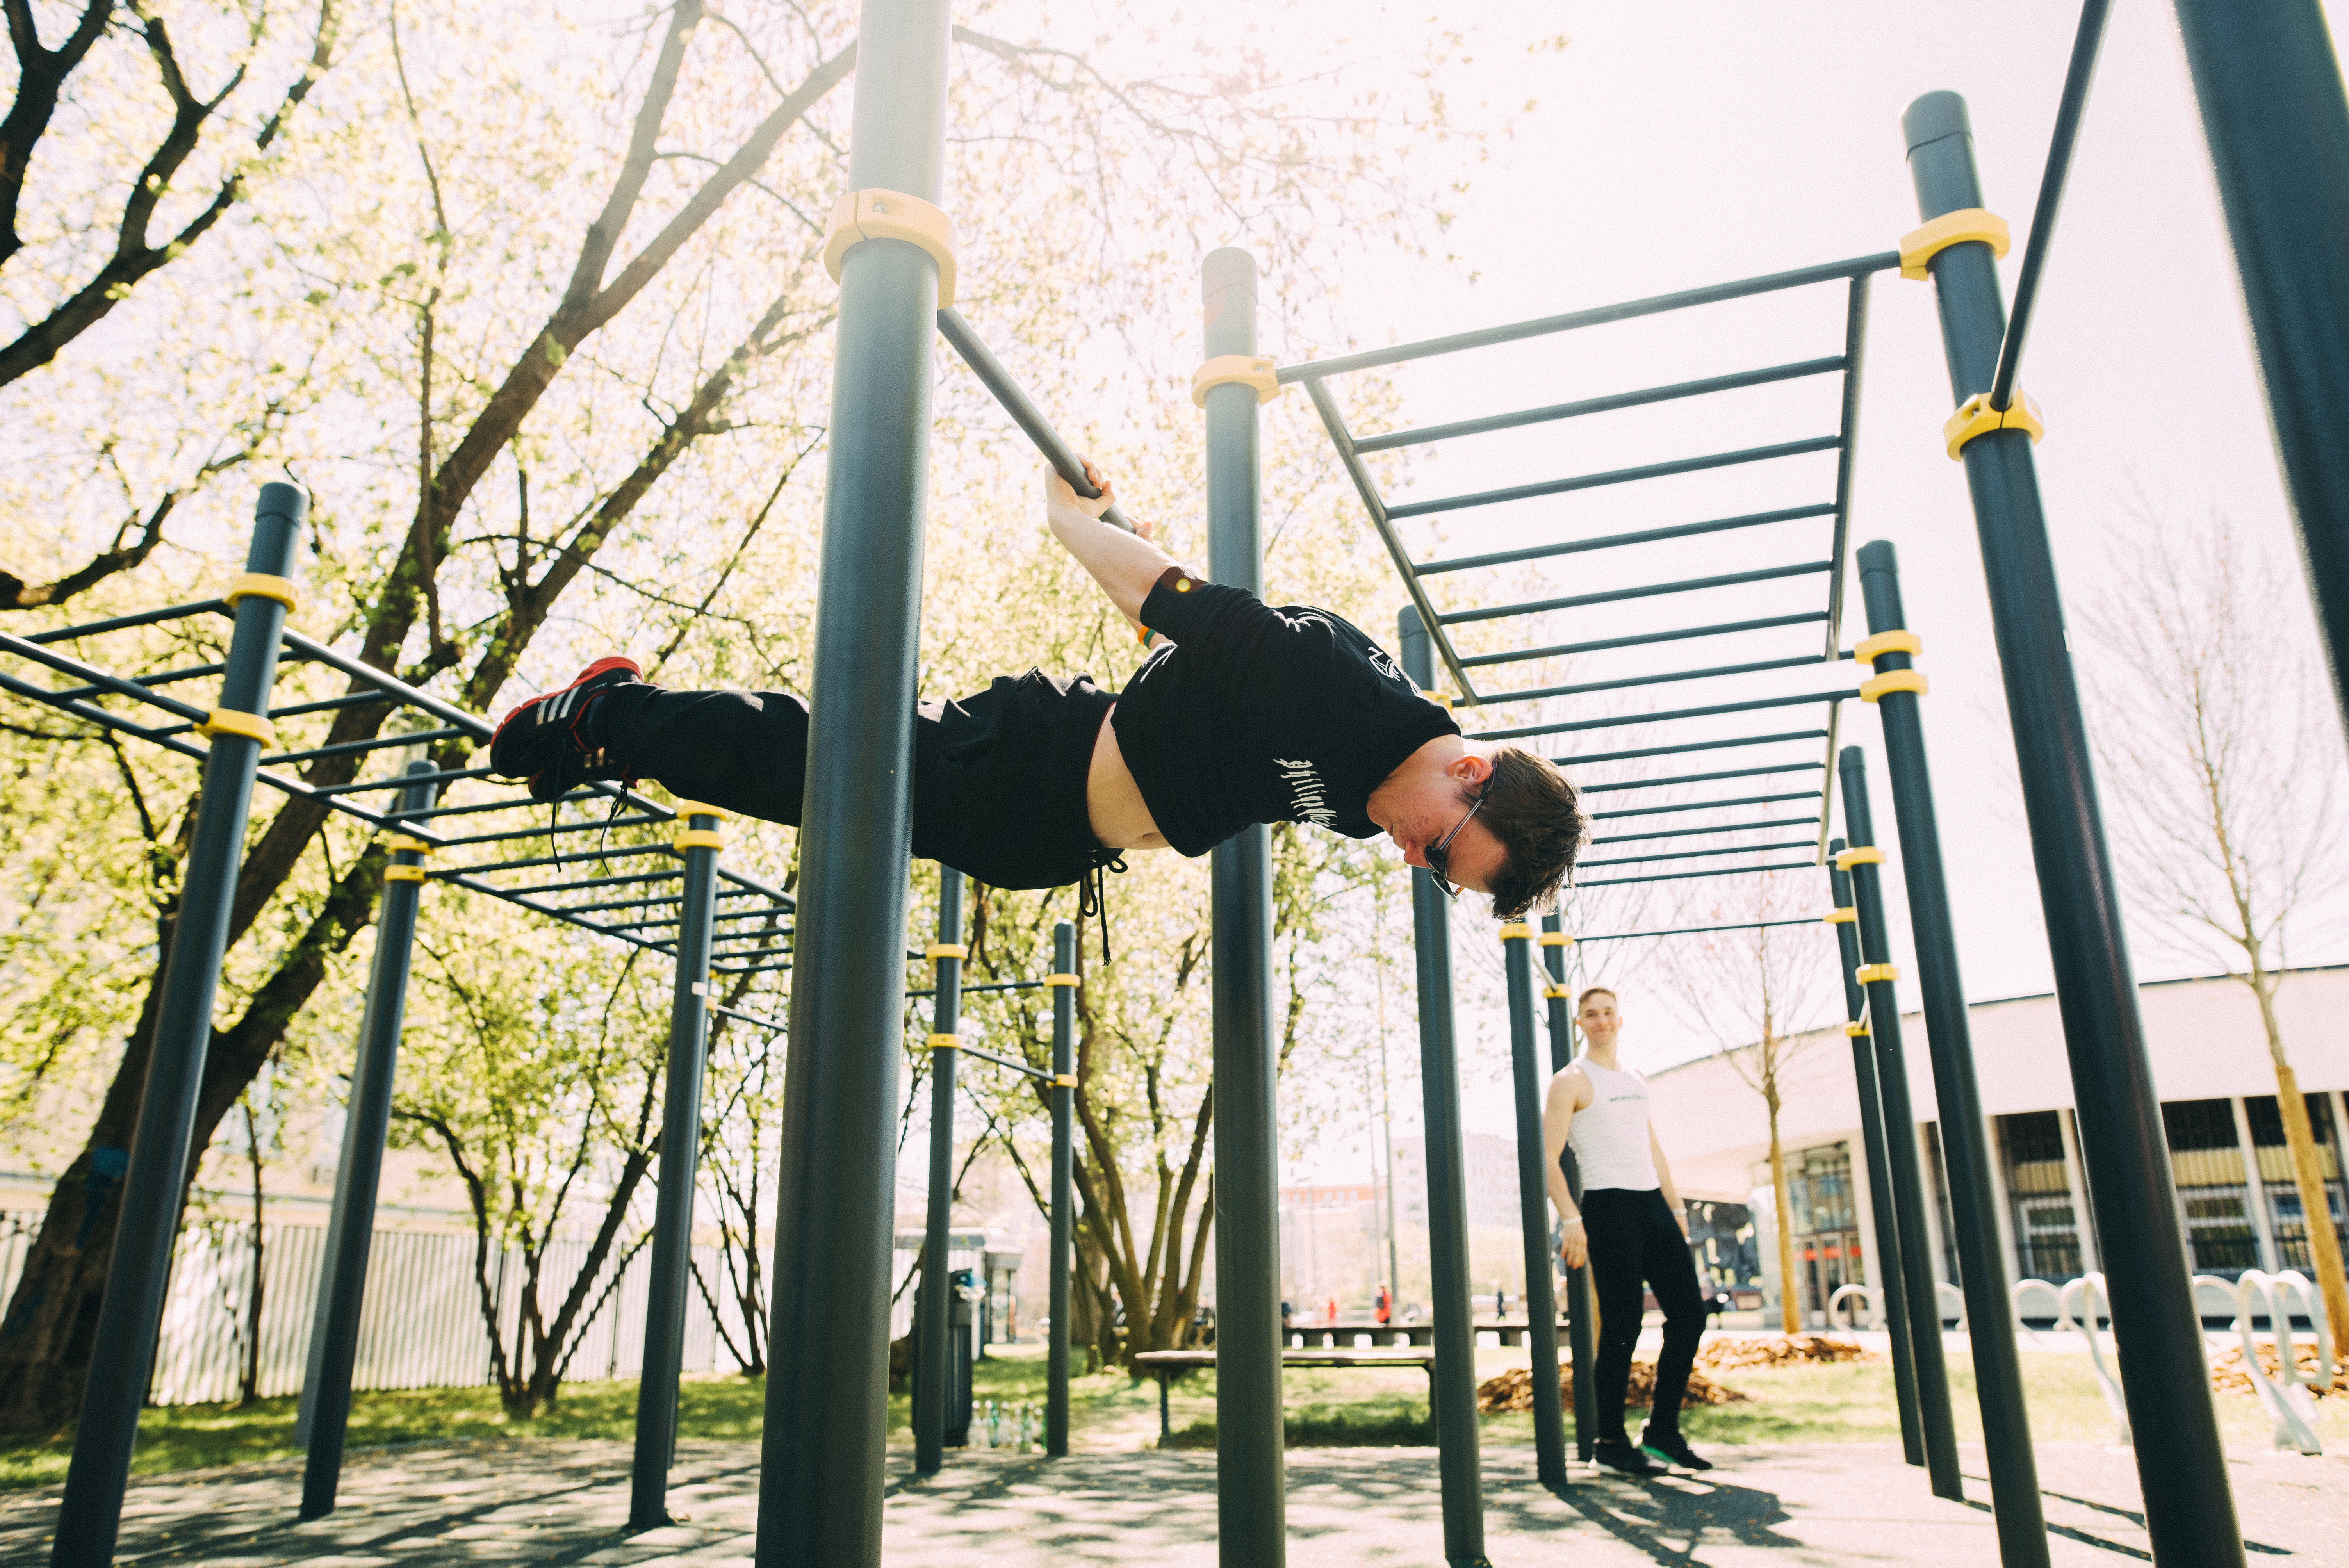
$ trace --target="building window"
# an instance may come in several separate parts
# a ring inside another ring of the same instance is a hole
[[[1824,1316],[1837,1289],[1847,1283],[1864,1283],[1866,1273],[1860,1253],[1848,1144],[1840,1144],[1802,1150],[1787,1157],[1790,1213],[1788,1218],[1801,1292],[1808,1311]]]
[[[2272,1095],[2247,1098],[2245,1103],[2259,1171],[2269,1203],[2280,1268],[2309,1273],[2313,1269],[2304,1215],[2277,1099]],[[2349,1208],[2344,1197],[2338,1129],[2333,1124],[2328,1096],[2313,1094],[2303,1096],[2317,1148],[2318,1161],[2335,1229],[2349,1248],[2349,1227],[2343,1222]]]
[[[2074,1278],[2081,1273],[2078,1218],[2063,1146],[2059,1112],[2052,1110],[1998,1116],[1992,1119],[2011,1208],[2011,1219],[2021,1275],[2056,1283]]]
[[[2230,1100],[2224,1099],[2164,1102],[2161,1108],[2181,1213],[2195,1270],[2231,1277],[2260,1265],[2258,1233],[2249,1205],[2249,1190]]]
[[[1743,1305],[1759,1305],[1762,1274],[1755,1228],[1749,1205],[1691,1199],[1687,1204],[1691,1247],[1700,1278],[1719,1294],[1727,1294]]]

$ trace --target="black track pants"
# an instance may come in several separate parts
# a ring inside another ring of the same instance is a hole
[[[1075,884],[1104,858],[1089,825],[1085,787],[1093,744],[1114,699],[1082,676],[1061,680],[1031,671],[1019,677],[998,677],[988,690],[957,702],[921,702],[910,716],[912,854],[954,866],[982,882],[1003,888],[1047,888]],[[657,780],[678,797],[792,826],[799,824],[806,783],[810,718],[806,705],[790,694],[736,691],[668,692],[648,685],[625,685],[596,698],[586,720],[590,738],[636,776]]]
[[[1651,1290],[1665,1317],[1651,1423],[1661,1433],[1674,1433],[1694,1354],[1705,1323],[1702,1301],[1689,1246],[1660,1190],[1591,1189],[1580,1202],[1601,1326],[1596,1357],[1596,1393],[1602,1440],[1626,1440],[1625,1403],[1633,1351],[1643,1323],[1642,1283]]]

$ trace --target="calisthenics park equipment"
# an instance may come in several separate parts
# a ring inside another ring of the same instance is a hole
[[[1611,646],[1807,624],[1821,642],[1773,667],[1837,663],[1854,418],[1868,280],[1880,271],[1931,280],[1959,407],[1945,434],[1967,469],[1985,559],[2115,1318],[2139,1430],[2166,1431],[2137,1452],[2157,1562],[2240,1562],[2030,449],[2041,428],[2013,380],[2104,22],[2102,0],[2085,9],[2013,317],[1999,292],[2005,225],[1982,209],[1962,102],[1928,94],[1903,119],[1924,224],[1894,253],[1277,371],[1255,344],[1255,263],[1234,249],[1205,261],[1206,361],[1194,385],[1206,421],[1211,577],[1261,591],[1258,405],[1303,381],[1393,552],[1411,599],[1405,655],[1424,687],[1433,654],[1468,706],[1576,693],[1480,691],[1470,670],[1597,649],[1580,644],[1464,655],[1448,627],[1465,620],[1576,610],[1591,595],[1446,616],[1422,580],[1473,562],[1412,562],[1392,526],[1409,516],[1817,453],[1838,452],[1836,493],[1798,512],[1733,517],[1499,554],[1484,565],[1800,521],[1832,519],[1824,560],[1795,562],[1768,574],[1828,577],[1826,607],[1785,618],[1714,624],[1611,641]],[[941,197],[948,15],[944,0],[866,0],[849,172],[827,260],[842,283],[814,686],[856,696],[814,707],[781,1181],[758,1556],[761,1563],[877,1563],[894,1100],[909,800],[896,766],[910,739],[932,372],[931,332],[954,292],[954,236]],[[2206,0],[2178,0],[2329,646],[2349,638],[2349,530],[2324,414],[2349,407],[2349,287],[2302,287],[2312,276],[2339,281],[2325,223],[2349,209],[2349,159],[2261,158],[2269,144],[2349,149],[2349,113],[2310,0],[2239,21]],[[1255,828],[1213,852],[1215,1090],[1217,1099],[1220,1559],[1228,1564],[1284,1562],[1268,889],[1266,833]],[[1841,281],[1850,290],[1843,353],[1828,357],[1497,418],[1356,438],[1325,384],[1346,371]],[[1808,440],[1406,506],[1387,505],[1361,456],[1394,447],[1831,373],[1846,378],[1841,428]],[[1881,923],[1868,918],[1878,865],[1864,813],[1851,812],[1857,757],[1833,758],[1838,704],[1856,695],[1914,713],[1913,641],[1870,614],[1877,675],[1857,689],[1694,706],[1640,717],[1649,727],[1794,706],[1824,706],[1821,727],[1570,756],[1584,764],[1825,740],[1822,762],[1764,761],[1671,780],[1674,785],[1843,766],[1858,962],[1850,977],[1868,993],[1895,1232],[1890,1246],[1921,1256],[1923,1236],[1899,1195],[1913,1141]],[[1437,1311],[1446,1558],[1482,1560],[1473,1412],[1464,1418],[1465,1274],[1445,909],[1415,872]],[[224,719],[208,759],[193,867],[224,889],[263,734]],[[150,1078],[166,1083],[200,1052],[217,976],[222,918],[198,914],[199,940],[176,944],[166,993],[191,1042]],[[260,715],[283,619],[248,594],[220,713]],[[1905,1264],[1918,1436],[1909,1455],[1939,1471],[1928,1340],[1940,1329],[1915,1264]],[[2002,1554],[2009,1563],[2044,1561],[2037,1497],[2016,1492],[2028,1463],[1992,1466]],[[167,1255],[172,1184],[165,1109],[125,1234]],[[1910,863],[1933,837],[1920,749],[1890,742],[1902,841]],[[1963,1015],[1951,944],[1920,940],[1930,1029]],[[1801,859],[1598,879],[1625,883],[1816,865],[1825,854],[1832,772]],[[1982,1389],[1986,1435],[2028,1452],[2019,1389]],[[1513,1045],[1530,1038],[1529,932],[1511,929]],[[1091,493],[1033,407],[988,382],[1056,467]],[[1554,1066],[1565,1054],[1563,943],[1545,945]],[[289,545],[294,492],[267,492],[258,536]],[[121,1473],[137,1389],[92,1471]],[[1968,1233],[1992,1228],[1975,1182],[1952,1182]],[[1757,670],[1731,665],[1609,684],[1624,689]],[[1961,1037],[1934,1044],[1937,1086],[1945,1064],[1971,1074]],[[1488,736],[1574,733],[1615,720],[1476,732]],[[1542,1422],[1545,1474],[1562,1460],[1556,1415]],[[1979,1120],[1956,1126],[1945,1110],[1945,1140],[1971,1140],[1981,1168]],[[1913,917],[1940,878],[1909,878]],[[1643,598],[1693,591],[1694,579],[1657,584]]]
[[[361,1309],[415,934],[427,883],[462,889],[671,961],[675,970],[636,1466],[637,1511],[657,1511],[674,1440],[703,1065],[713,1011],[763,1028],[779,1026],[717,1000],[719,985],[750,985],[788,967],[793,899],[773,886],[720,865],[722,812],[694,801],[664,805],[615,783],[586,784],[551,808],[487,781],[488,769],[435,763],[434,748],[478,749],[492,733],[488,722],[287,626],[299,595],[292,575],[308,498],[296,486],[264,485],[246,568],[220,597],[22,636],[0,634],[0,651],[66,682],[53,686],[0,671],[0,689],[202,764],[202,784],[147,1080],[120,1191],[120,1217],[53,1553],[60,1565],[109,1561],[169,1270],[191,1130],[254,786],[380,830],[384,888],[302,1395],[298,1439],[307,1449],[301,1514],[315,1519],[334,1509],[359,1343]],[[225,657],[129,676],[105,668],[109,634],[224,618],[233,622]],[[354,765],[386,752],[408,758],[389,774],[320,784],[301,776],[325,761]],[[359,709],[371,721],[364,739],[281,740],[280,729],[314,728]],[[285,701],[277,689],[289,670],[299,686],[341,682],[338,695]],[[175,696],[173,688],[219,676],[219,701],[207,708]]]
[[[1982,208],[1962,100],[1939,92],[1913,103],[1903,121],[1923,222],[1894,253],[1278,370],[1278,384],[1304,383],[1411,594],[1402,623],[1406,671],[1426,686],[1438,655],[1469,707],[1862,659],[1874,672],[1858,688],[1471,732],[1495,740],[1640,724],[1652,731],[1729,713],[1824,704],[1825,727],[1560,756],[1563,766],[1825,739],[1827,758],[1586,787],[1586,793],[1657,789],[1815,767],[1841,772],[1847,838],[1834,859],[1852,888],[1827,915],[1846,942],[1855,1035],[1867,1143],[1881,1143],[1889,1200],[1878,1228],[1889,1298],[1907,1309],[1898,1371],[1906,1450],[1944,1495],[1961,1496],[1922,1216],[1892,965],[1861,751],[1836,747],[1837,704],[1854,696],[1878,706],[1892,780],[1963,1278],[1985,1436],[2002,1563],[2045,1563],[2046,1535],[2013,1343],[2006,1277],[1919,713],[1921,642],[1905,624],[1890,546],[1865,547],[1859,563],[1870,634],[1850,655],[1839,650],[1844,545],[1868,280],[1884,271],[1934,284],[1957,408],[1942,432],[1951,457],[1965,464],[1981,534],[2099,1233],[2111,1263],[2125,1259],[2131,1306],[2114,1310],[2133,1419],[2158,1419],[2173,1439],[2136,1453],[2156,1560],[2170,1563],[2240,1563],[2242,1549],[2209,1393],[2197,1315],[2032,461],[2043,422],[2016,387],[2017,372],[2101,37],[2106,5],[2092,0],[2082,17],[2010,321],[1996,276],[2007,224]],[[1350,431],[1327,383],[1335,376],[1738,298],[1842,281],[1850,292],[1843,354],[1511,414],[1360,437]],[[1366,454],[1831,373],[1844,377],[1843,423],[1837,434],[1399,505],[1382,497]],[[1450,627],[1816,573],[1828,575],[1825,609],[1778,622],[1824,626],[1817,653],[1607,682],[1485,693],[1476,673],[1494,665],[1764,630],[1768,621],[1717,623],[1619,638],[1463,652]],[[1415,561],[1394,525],[1402,520],[1827,451],[1839,453],[1835,496],[1814,504],[1453,560]],[[1742,573],[1446,613],[1434,604],[1424,580],[1444,573],[1788,522],[1807,517],[1833,520],[1826,558]],[[1464,1321],[1459,1190],[1444,903],[1415,872],[1436,1321]],[[1483,1560],[1472,1416],[1444,1376],[1445,1337],[1439,1331],[1437,1391],[1447,1560]],[[1650,851],[1584,861],[1586,869],[1744,856],[1745,864],[1589,879],[1580,887],[1785,869],[1805,862],[1757,859],[1806,846],[1744,841],[1731,850]],[[1505,926],[1521,1140],[1532,1127],[1530,929]],[[1537,1439],[1545,1477],[1562,1460],[1547,1313],[1533,1326]],[[1538,1162],[1520,1158],[1529,1261],[1547,1217],[1536,1199]],[[1817,857],[1826,849],[1833,771],[1816,793]],[[2236,113],[2255,79],[2239,71],[2228,89]],[[1611,799],[1597,820],[1692,807],[1617,809]],[[1773,793],[1703,805],[1774,805],[1787,797]],[[1451,1365],[1467,1364],[1466,1336],[1455,1329]],[[1794,827],[1779,820],[1737,824],[1746,833]],[[1594,844],[1663,834],[1606,832]]]
[[[492,725],[287,627],[299,595],[291,575],[308,498],[292,484],[264,486],[247,567],[219,598],[20,636],[0,634],[0,651],[66,682],[48,686],[0,671],[0,689],[203,764],[204,784],[165,982],[165,1002],[122,1192],[124,1204],[97,1343],[151,1347],[169,1273],[178,1171],[183,1168],[252,789],[256,783],[382,830],[386,861],[372,969],[361,1024],[295,1439],[306,1454],[301,1516],[317,1519],[335,1508],[357,1357],[367,1264],[416,932],[426,883],[461,888],[675,962],[631,1506],[636,1529],[666,1522],[666,1478],[674,1456],[703,1075],[711,1014],[780,1035],[786,1026],[718,1000],[720,987],[788,971],[793,901],[775,887],[720,865],[722,810],[689,800],[665,806],[615,783],[586,784],[552,807],[487,781],[488,769],[443,766],[418,756],[385,776],[320,784],[299,777],[304,764],[486,745]],[[923,954],[939,966],[932,1057],[939,1070],[935,1162],[950,1148],[954,1065],[947,1047],[1049,1081],[1054,1104],[1054,1257],[1068,1258],[1071,926],[1059,931],[1060,969],[1045,981],[960,985],[961,873],[941,868],[940,942]],[[55,1555],[61,1563],[108,1560],[151,1354],[100,1350],[85,1397]],[[1055,1069],[1049,1072],[968,1046],[957,1032],[961,993],[1049,986],[1056,997]],[[111,633],[231,619],[228,657],[127,676],[103,667]],[[378,733],[365,739],[281,745],[279,727],[314,727],[354,708],[370,710]],[[286,703],[276,688],[287,666],[344,680],[340,695]],[[1047,1411],[1053,1452],[1066,1450],[1067,1387],[1060,1377]],[[220,676],[219,704],[207,709],[173,696],[172,687]],[[926,1239],[931,1278],[944,1278],[943,1208]],[[945,1385],[927,1377],[920,1429],[936,1433],[927,1393]],[[1065,1304],[1051,1330],[1065,1364]],[[943,1353],[943,1325],[925,1343]],[[460,864],[427,860],[461,851]]]

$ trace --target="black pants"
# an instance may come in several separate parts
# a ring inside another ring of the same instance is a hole
[[[988,690],[960,701],[917,703],[912,720],[912,854],[955,867],[980,882],[1011,890],[1075,884],[1106,857],[1090,830],[1085,787],[1094,742],[1114,699],[1081,676],[1067,681],[1031,670],[1019,677],[998,676]],[[802,810],[810,719],[806,705],[788,693],[673,692],[631,684],[599,696],[588,715],[590,738],[636,776],[657,780],[678,797],[796,827]]]
[[[1642,1283],[1651,1289],[1665,1318],[1650,1424],[1660,1433],[1674,1433],[1694,1354],[1704,1326],[1702,1299],[1689,1246],[1660,1190],[1591,1189],[1586,1191],[1580,1203],[1601,1327],[1596,1356],[1595,1388],[1602,1440],[1627,1440],[1624,1414],[1630,1364],[1643,1320]]]

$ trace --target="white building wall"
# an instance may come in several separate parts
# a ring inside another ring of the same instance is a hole
[[[2139,992],[2158,1091],[2164,1101],[2274,1094],[2273,1075],[2256,1002],[2240,981],[2224,977],[2150,984]],[[1768,1128],[1763,1102],[1721,1056],[1713,1056],[1651,1073],[1655,1127],[1684,1193],[1746,1202],[1753,1162],[1767,1158]],[[2059,1012],[2052,995],[1974,1004],[1969,1010],[1981,1100],[1986,1116],[2072,1108],[2074,1099]],[[2286,1048],[2306,1093],[2349,1088],[2349,966],[2292,971],[2279,987],[2277,1005]],[[1849,1139],[1857,1149],[1857,1105],[1847,1041],[1839,1026],[1807,1036],[1783,1071],[1782,1143],[1789,1150]],[[1909,1011],[1901,1016],[1912,1108],[1920,1123],[1940,1119],[1922,1016]]]

